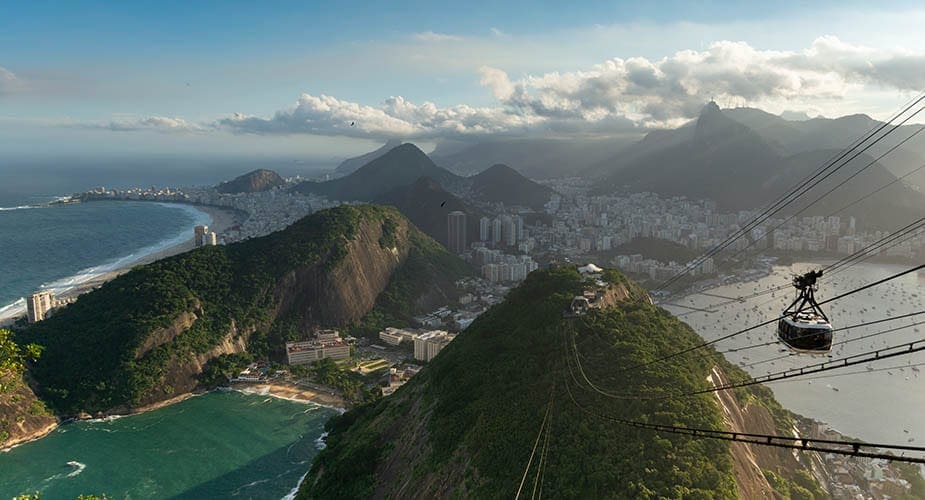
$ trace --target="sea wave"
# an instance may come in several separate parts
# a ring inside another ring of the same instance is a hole
[[[324,450],[326,447],[326,439],[329,433],[325,430],[319,437],[315,439],[315,445],[316,449],[320,450]]]
[[[75,470],[67,474],[67,477],[75,477],[81,473],[86,469],[86,464],[76,461],[70,461],[66,464],[75,468]]]
[[[311,405],[311,409],[324,408],[336,411],[341,415],[346,411],[344,408],[306,400],[294,397],[290,397],[272,393],[269,384],[257,387],[253,386],[237,387],[232,387],[232,390],[244,394],[258,396],[270,396],[261,402],[266,403],[272,398],[289,401],[297,403]],[[255,400],[254,405],[258,404]]]
[[[289,493],[284,496],[281,500],[294,500],[303,482],[307,476],[309,472],[305,472],[300,478],[296,485]]]
[[[28,209],[42,208],[46,205],[21,205],[23,206],[7,207],[0,207],[0,212],[5,211],[23,210]]]
[[[102,264],[80,270],[76,274],[48,283],[40,284],[40,289],[53,291],[56,295],[61,295],[102,275],[125,268],[146,257],[183,243],[191,239],[190,228],[185,228],[178,233],[155,244],[144,247],[127,255],[110,260]],[[191,205],[164,203],[156,203],[162,206],[181,209],[193,217],[193,225],[212,224],[213,220],[207,212],[202,211]],[[24,314],[26,310],[26,300],[22,298],[14,302],[0,307],[0,323]],[[40,205],[34,205],[27,208],[38,208]]]

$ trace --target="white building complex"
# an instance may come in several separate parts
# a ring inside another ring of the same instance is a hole
[[[213,246],[217,245],[217,233],[210,231],[208,226],[204,225],[198,225],[194,227],[194,243],[196,248],[204,246]]]
[[[41,291],[30,295],[27,299],[27,310],[29,323],[35,323],[44,320],[46,316],[54,306],[54,294],[50,291]]]
[[[403,342],[413,342],[418,335],[417,333],[403,329],[391,327],[388,327],[379,333],[380,340],[389,345],[396,346],[400,345]]]
[[[414,339],[414,353],[415,359],[422,361],[430,361],[457,336],[441,330],[436,330],[421,334]]]
[[[338,332],[334,330],[322,330],[317,332],[314,339],[305,341],[291,342],[286,342],[286,348],[287,360],[290,365],[297,365],[313,363],[326,358],[330,358],[336,360],[345,359],[350,356],[350,346],[340,337]]]

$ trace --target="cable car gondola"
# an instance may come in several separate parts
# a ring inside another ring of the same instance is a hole
[[[828,319],[814,298],[814,293],[817,289],[817,279],[822,276],[822,271],[811,271],[803,275],[793,277],[793,285],[799,292],[798,298],[783,312],[778,324],[778,339],[788,347],[797,352],[817,354],[830,351],[833,338],[833,329]]]

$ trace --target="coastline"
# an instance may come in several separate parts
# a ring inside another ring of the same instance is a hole
[[[55,430],[61,425],[61,421],[56,419],[56,421],[39,430],[27,435],[11,440],[4,444],[2,448],[0,448],[0,453],[8,452],[15,448],[33,441],[38,440],[48,435]]]
[[[62,297],[74,298],[93,289],[97,288],[106,282],[129,271],[134,267],[149,264],[159,260],[183,253],[194,249],[193,238],[191,234],[189,239],[177,244],[143,256],[119,268],[101,274],[89,280],[74,286],[73,288],[61,294]],[[218,234],[237,224],[237,214],[232,211],[216,207],[195,205],[185,205],[191,206],[209,216],[211,220],[210,228]]]
[[[347,410],[347,404],[342,397],[333,394],[327,394],[301,385],[297,382],[287,381],[275,381],[268,383],[241,383],[231,387],[231,389],[245,394],[258,395],[263,395],[295,402],[306,403],[312,403],[316,405],[336,410],[342,413]]]
[[[304,387],[296,382],[286,381],[275,381],[271,383],[247,383],[237,384],[229,388],[218,388],[208,391],[186,393],[165,400],[134,408],[121,408],[104,416],[94,416],[86,415],[76,418],[63,420],[59,419],[40,430],[27,436],[22,437],[5,445],[0,449],[0,453],[7,452],[17,447],[45,437],[62,425],[69,422],[84,421],[100,421],[133,416],[167,407],[210,392],[230,390],[253,396],[266,396],[303,404],[307,403],[344,413],[347,408],[346,402],[340,397],[332,394],[328,394]]]
[[[192,232],[188,239],[184,239],[179,243],[144,254],[134,259],[128,260],[117,267],[100,273],[72,285],[56,293],[59,298],[73,299],[100,286],[137,266],[149,264],[162,259],[186,252],[194,248]],[[163,203],[167,205],[175,205],[200,212],[210,219],[209,225],[212,230],[221,233],[238,224],[241,214],[233,210],[211,206],[176,203]],[[25,314],[24,308],[9,316],[0,317],[0,326],[6,326],[12,323]],[[106,266],[105,262],[99,266]]]

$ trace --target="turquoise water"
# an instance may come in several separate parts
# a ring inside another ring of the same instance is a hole
[[[40,491],[44,499],[73,498],[80,494],[103,493],[118,499],[176,498],[202,499],[206,498],[279,499],[293,491],[320,447],[324,423],[335,411],[320,406],[237,392],[211,393],[143,414],[102,421],[80,422],[64,425],[46,437],[0,454],[0,499],[27,492]]]
[[[193,225],[210,222],[210,217],[192,206],[146,202],[93,202],[73,205],[53,206],[31,205],[0,206],[0,319],[25,310],[23,297],[41,288],[49,288],[59,293],[95,276],[131,263],[141,257],[191,239]]]

